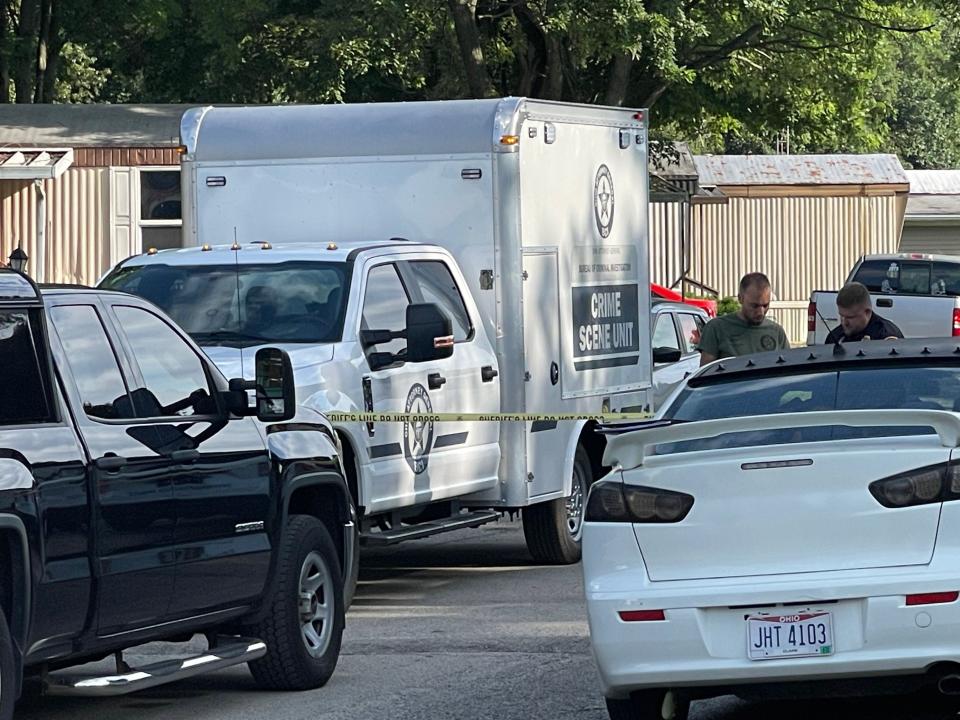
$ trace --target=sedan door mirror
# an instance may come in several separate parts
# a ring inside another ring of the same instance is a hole
[[[667,347],[658,347],[653,349],[653,360],[655,364],[665,364],[678,362],[681,358],[681,352],[679,349]]]
[[[229,383],[230,391],[228,398],[229,409],[237,415],[256,415],[258,419],[264,422],[277,422],[292,419],[296,414],[296,397],[294,376],[291,362],[287,353],[280,348],[260,348],[255,355],[255,381],[250,381],[240,378],[231,379]],[[250,408],[246,392],[254,389],[256,398],[254,408]]]
[[[406,310],[406,335],[407,341],[406,362],[423,362],[450,357],[453,353],[454,343],[451,319],[435,304],[431,303],[409,304]]]

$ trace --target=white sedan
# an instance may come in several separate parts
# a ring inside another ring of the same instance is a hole
[[[809,694],[849,694],[929,686],[960,694],[960,413],[960,350],[955,342],[937,339],[850,344],[838,355],[828,346],[722,360],[704,368],[679,387],[653,421],[642,427],[609,427],[605,463],[614,469],[590,489],[583,532],[583,570],[592,642],[610,718],[685,718],[690,699],[732,693],[746,697]]]

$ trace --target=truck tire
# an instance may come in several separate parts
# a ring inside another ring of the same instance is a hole
[[[290,515],[280,545],[273,589],[266,601],[267,611],[262,621],[248,628],[248,632],[264,641],[267,647],[267,655],[249,663],[251,674],[262,688],[280,690],[303,690],[316,688],[325,684],[334,672],[339,656],[344,625],[343,581],[336,549],[325,526],[313,516]]]
[[[15,666],[12,641],[4,612],[0,611],[0,720],[12,720],[14,708],[17,698],[17,683],[15,675]]]
[[[629,699],[606,699],[607,712],[610,720],[688,720],[690,701],[684,698],[678,697],[672,691],[661,689],[649,689],[633,693]]]
[[[578,562],[581,557],[580,539],[587,492],[592,482],[592,469],[586,450],[578,444],[574,458],[572,491],[570,496],[524,508],[522,516],[525,539],[529,551],[537,562],[553,564],[570,564]]]

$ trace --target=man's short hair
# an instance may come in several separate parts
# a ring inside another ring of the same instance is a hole
[[[771,287],[769,279],[766,275],[760,272],[753,272],[745,275],[741,278],[739,285],[739,293],[742,294],[752,287],[763,290]]]
[[[846,309],[854,309],[865,305],[870,307],[871,303],[870,294],[866,286],[858,282],[850,282],[842,287],[837,295],[836,302],[837,306]]]

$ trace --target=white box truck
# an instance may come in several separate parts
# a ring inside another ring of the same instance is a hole
[[[168,310],[220,365],[240,362],[246,372],[261,339],[289,350],[293,360],[299,400],[322,412],[595,413],[650,409],[652,359],[649,332],[647,123],[643,111],[508,98],[487,100],[320,106],[208,107],[191,109],[182,117],[184,238],[190,249],[165,251],[125,261],[105,280],[106,285],[142,293]],[[488,521],[504,511],[521,510],[528,546],[538,561],[571,562],[578,560],[580,527],[588,484],[602,473],[603,439],[588,420],[463,422],[336,422],[367,543],[396,541]],[[436,315],[427,306],[443,311],[455,341],[449,356],[422,350],[414,324]],[[245,336],[241,326],[262,311],[250,308],[250,299],[272,302],[270,331]]]

